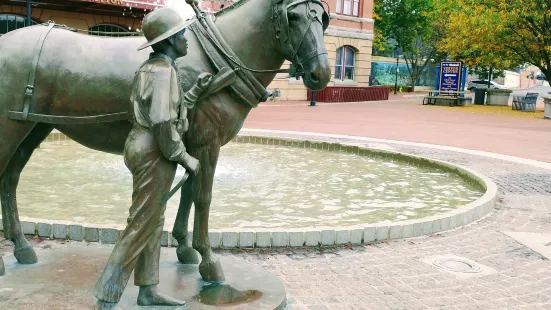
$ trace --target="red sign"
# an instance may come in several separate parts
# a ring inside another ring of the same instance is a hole
[[[166,0],[79,0],[81,1],[108,5],[112,5],[126,7],[151,10],[157,7],[164,7]]]

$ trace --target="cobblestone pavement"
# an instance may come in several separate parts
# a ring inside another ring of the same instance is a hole
[[[274,273],[284,282],[288,295],[287,309],[436,309],[551,309],[551,262],[542,256],[505,235],[504,231],[545,233],[551,232],[551,171],[526,165],[462,153],[389,143],[383,144],[358,143],[366,146],[377,147],[434,158],[465,166],[488,176],[499,186],[500,197],[495,211],[477,222],[458,229],[429,236],[354,247],[329,248],[223,251],[219,255],[235,255]],[[420,260],[436,255],[449,255],[464,257],[492,269],[493,273],[460,276],[442,271]],[[5,241],[0,251],[12,251]],[[283,137],[298,137],[293,135],[278,134]],[[326,141],[336,141],[327,137]]]

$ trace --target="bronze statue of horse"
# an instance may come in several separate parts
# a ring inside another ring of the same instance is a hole
[[[32,120],[32,118],[18,120],[9,116],[15,111],[25,111],[25,92],[36,54],[40,49],[40,55],[37,65],[32,100],[29,115],[42,115],[72,117],[86,117],[130,111],[129,98],[134,73],[152,50],[135,51],[146,39],[142,37],[112,38],[90,36],[56,28],[51,29],[39,50],[36,46],[47,27],[38,24],[8,33],[0,38],[0,176],[0,190],[4,236],[15,244],[14,254],[19,263],[30,264],[37,262],[36,254],[22,233],[16,202],[16,190],[20,174],[34,151],[54,128],[86,147],[115,154],[122,154],[125,141],[131,127],[130,121],[126,120],[80,123]],[[275,78],[276,73],[259,71],[280,68],[286,59],[299,64],[305,86],[313,90],[324,89],[330,79],[330,64],[324,46],[323,34],[328,22],[326,13],[320,0],[242,0],[216,14],[215,24],[228,46],[241,62],[243,67],[256,69],[253,74],[264,88]],[[228,87],[200,101],[189,114],[190,128],[185,137],[189,153],[202,162],[198,176],[189,177],[183,186],[178,214],[174,224],[173,235],[179,243],[178,256],[181,262],[188,263],[197,261],[196,249],[201,255],[200,273],[205,280],[223,280],[224,276],[218,260],[211,250],[208,232],[208,221],[214,175],[220,148],[237,135],[253,105],[244,103]],[[218,69],[207,56],[195,32],[187,30],[188,55],[176,61],[184,90],[188,90],[201,72],[216,73]],[[196,209],[194,223],[192,250],[187,239],[188,220],[192,203]]]

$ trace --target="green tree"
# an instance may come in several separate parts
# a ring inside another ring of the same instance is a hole
[[[439,53],[436,47],[436,43],[440,40],[441,34],[441,26],[437,17],[433,12],[435,8],[435,0],[375,0],[374,8],[375,30],[375,36],[374,45],[380,50],[387,48],[386,44],[390,41],[396,42],[395,49],[401,51],[404,59],[406,63],[411,80],[412,87],[414,88],[422,73],[431,61],[438,62],[445,57],[443,53]]]
[[[441,16],[445,16],[444,31],[444,37],[438,46],[439,50],[449,53],[452,57],[463,60],[469,67],[481,67],[488,66],[500,70],[506,69],[526,63],[536,66],[545,74],[547,80],[551,82],[551,0],[439,0],[436,4],[436,11]]]

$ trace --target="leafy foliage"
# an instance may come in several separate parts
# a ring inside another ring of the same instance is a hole
[[[414,87],[421,74],[431,60],[438,62],[444,55],[436,50],[436,44],[439,40],[441,35],[441,27],[440,23],[433,12],[435,8],[435,0],[375,0],[374,6],[375,32],[374,44],[377,49],[384,50],[389,48],[388,42],[395,42],[394,48],[396,52],[401,52],[406,62],[411,79],[412,86]]]
[[[462,60],[470,67],[491,66],[498,69],[506,69],[525,63],[529,63],[538,67],[551,81],[551,0],[439,0],[436,4],[434,12],[447,20],[444,26],[444,38],[437,47],[441,50],[449,53],[451,57]]]

